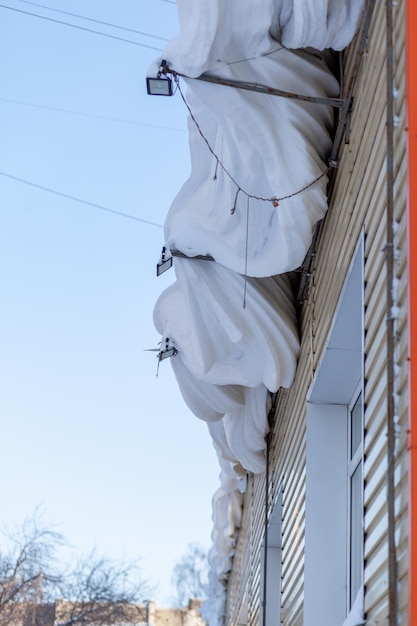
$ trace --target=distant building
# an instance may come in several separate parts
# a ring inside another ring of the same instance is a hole
[[[207,622],[203,620],[199,612],[202,601],[197,599],[190,599],[188,606],[181,608],[160,608],[152,601],[141,604],[119,606],[115,617],[106,621],[99,615],[96,620],[91,614],[83,618],[78,612],[76,604],[61,599],[53,603],[22,605],[21,618],[13,621],[9,626],[68,626],[73,625],[88,626],[206,626]]]

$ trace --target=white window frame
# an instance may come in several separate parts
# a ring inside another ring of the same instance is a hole
[[[362,582],[355,598],[350,598],[350,490],[348,474],[348,449],[350,438],[350,403],[358,398],[363,379],[363,258],[363,237],[361,237],[334,318],[327,345],[307,397],[306,438],[306,513],[304,591],[304,626],[358,626],[363,623],[363,554],[362,559]],[[363,422],[361,453],[363,459]],[[362,488],[362,511],[363,507],[363,492]]]
[[[363,510],[364,506],[363,497],[363,471],[364,439],[363,435],[364,431],[363,410],[363,386],[361,382],[354,394],[348,408],[348,425],[347,460],[347,497],[348,539],[347,574],[346,573],[347,586],[347,614],[349,614],[355,604],[356,598],[363,588],[363,535],[364,531],[363,524]],[[355,530],[362,539],[359,552],[356,556],[352,554],[352,537],[353,527],[355,522],[352,518],[353,513],[352,508],[352,477],[359,468],[360,474],[361,495],[359,504],[361,513],[360,519],[357,522],[358,526]],[[360,398],[361,400],[361,437],[355,450],[352,455],[352,417],[353,411]],[[352,568],[356,565],[351,562],[356,558],[362,563],[360,570],[360,583],[354,591],[352,588]]]

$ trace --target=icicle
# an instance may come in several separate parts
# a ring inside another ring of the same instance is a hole
[[[215,173],[214,174],[213,180],[217,180],[217,174],[219,162],[219,159],[216,159]]]
[[[247,276],[248,254],[248,249],[249,227],[249,206],[250,198],[251,197],[247,196],[247,201],[246,224],[246,230],[245,253],[245,259],[244,282],[244,290],[243,307],[245,310],[246,306],[247,281]]]
[[[233,207],[232,207],[231,212],[232,216],[235,212],[237,207],[237,203],[238,195],[242,188],[238,187],[236,193]]]

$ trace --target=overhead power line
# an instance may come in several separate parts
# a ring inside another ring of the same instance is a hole
[[[158,51],[162,51],[162,49],[135,41],[131,40],[107,33],[106,33],[71,23],[59,20],[20,9],[0,4],[0,8],[6,9],[22,14],[28,15],[54,23],[64,25],[80,30],[116,40],[142,47]]]
[[[0,175],[9,179],[35,188],[68,199],[84,204],[91,207],[117,215],[129,219],[146,224],[160,228],[164,227],[160,224],[141,218],[137,216],[106,207],[97,203],[91,202],[69,194],[38,184],[4,172],[0,171]]]
[[[12,104],[16,104],[29,107],[62,113],[85,117],[131,125],[141,126],[179,132],[186,132],[186,130],[178,128],[159,125],[136,121],[117,118],[91,113],[62,108],[55,107],[24,101],[0,97],[0,102],[4,102]]]
[[[164,41],[169,41],[168,39],[160,36],[153,35],[149,33],[126,27],[89,17],[78,14],[60,9],[55,8],[28,0],[14,0],[22,3],[41,8],[58,13],[78,18],[84,20],[103,25],[108,26],[120,30],[137,34]]]

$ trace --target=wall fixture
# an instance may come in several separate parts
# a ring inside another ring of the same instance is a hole
[[[156,269],[156,273],[157,277],[158,277],[171,268],[173,264],[173,257],[166,258],[166,246],[163,246],[161,254],[160,260],[157,264]]]
[[[167,358],[169,358],[175,356],[178,352],[178,351],[174,346],[172,341],[168,338],[166,338],[165,342],[165,346],[162,345],[158,354],[158,358],[159,362]]]
[[[147,87],[147,91],[148,95],[169,96],[173,96],[172,80],[164,74],[164,70],[166,65],[166,61],[162,60],[160,68],[156,77],[146,77]]]

